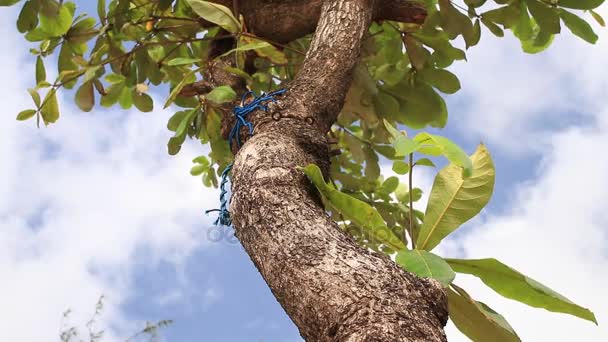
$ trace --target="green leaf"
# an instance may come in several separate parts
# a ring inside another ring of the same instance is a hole
[[[213,90],[204,96],[209,101],[216,104],[221,104],[232,101],[236,98],[236,92],[229,86],[223,85],[225,86],[220,86],[213,89]]]
[[[421,80],[430,85],[445,93],[450,94],[456,93],[457,91],[461,89],[461,85],[456,75],[446,70],[442,69],[425,68],[417,73]]]
[[[97,3],[97,12],[100,22],[103,22],[106,18],[106,0],[98,0]]]
[[[596,318],[592,312],[575,304],[568,299],[545,286],[533,279],[526,276],[495,259],[461,260],[463,259],[445,259],[456,272],[468,274],[478,277],[488,286],[504,297],[518,301],[536,308],[543,308],[550,311],[570,314],[597,324]]]
[[[188,65],[195,63],[200,63],[202,59],[192,58],[177,57],[167,62],[167,65],[171,66],[175,66]]]
[[[51,123],[55,123],[58,119],[60,115],[59,112],[59,108],[55,89],[51,89],[45,97],[43,105],[41,109],[41,115],[44,123],[47,125]]]
[[[16,119],[20,121],[24,121],[34,116],[37,112],[37,111],[33,109],[28,109],[30,110],[25,110],[20,112],[17,116]]]
[[[133,89],[132,93],[133,103],[137,109],[143,112],[151,112],[153,109],[153,100],[148,94],[144,93],[140,93]]]
[[[188,2],[196,14],[197,14],[204,19],[220,26],[229,32],[233,33],[240,32],[241,23],[235,18],[230,9],[224,6],[206,1],[196,0],[188,0]]]
[[[396,173],[400,175],[404,175],[407,174],[410,170],[410,164],[403,161],[398,160],[393,163],[392,170]]]
[[[0,7],[6,7],[11,6],[15,4],[21,0],[0,0]]]
[[[82,84],[81,86],[77,91],[75,95],[75,101],[77,105],[82,111],[86,112],[90,112],[94,106],[95,99],[94,96],[94,87],[93,82],[89,81]]]
[[[386,179],[382,184],[377,190],[378,193],[388,195],[395,191],[399,185],[399,180],[398,178],[393,176]]]
[[[559,16],[555,8],[549,6],[544,3],[537,0],[527,0],[528,9],[542,30],[549,33],[556,34],[561,32]]]
[[[423,166],[436,167],[436,166],[430,159],[426,158],[422,158],[418,160],[415,163],[416,167],[418,165]]]
[[[555,36],[544,31],[536,24],[533,28],[533,36],[531,39],[521,42],[521,45],[524,52],[533,54],[541,52],[547,49],[551,44]]]
[[[351,221],[371,235],[374,238],[395,250],[400,250],[406,247],[401,241],[387,226],[383,218],[373,207],[362,201],[339,191],[332,185],[325,182],[320,169],[315,164],[311,164],[302,169],[307,176],[333,208],[340,212],[346,219]]]
[[[68,32],[71,26],[73,19],[73,12],[69,10],[68,3],[67,3],[59,7],[57,15],[53,17],[49,17],[42,13],[40,15],[40,26],[42,30],[48,34],[53,37],[58,37],[63,35]]]
[[[46,72],[44,64],[42,59],[41,56],[38,56],[36,62],[36,69],[35,74],[36,80],[36,84],[38,84],[46,80]]]
[[[18,17],[17,24],[18,32],[23,33],[33,30],[38,24],[38,4],[34,1],[30,0],[25,3]]]
[[[594,9],[598,7],[602,4],[603,4],[605,0],[559,0],[558,3],[559,6],[573,9],[588,10]]]
[[[520,342],[520,339],[503,316],[497,313],[493,310],[483,303],[474,300],[463,290],[452,284],[451,286],[459,290],[457,292],[450,288],[447,289],[448,297],[448,310],[450,318],[457,328],[474,342],[484,342],[488,341],[497,342]]]
[[[444,238],[464,223],[479,213],[488,202],[493,191],[495,179],[495,171],[493,162],[485,146],[480,145],[475,153],[471,156],[473,167],[472,175],[468,178],[463,178],[461,168],[454,164],[449,165],[438,173],[434,182],[426,210],[425,218],[416,243],[417,248],[431,250]]]
[[[401,135],[394,140],[395,157],[401,157],[406,156],[416,151],[420,145],[420,144],[409,138],[404,135]]]
[[[593,30],[591,26],[587,22],[576,15],[562,9],[559,14],[561,18],[564,22],[570,31],[575,35],[592,44],[596,44],[598,37]]]
[[[606,25],[606,23],[603,17],[598,13],[592,10],[590,12],[592,16],[600,26],[605,27]]]
[[[397,264],[398,264],[406,270],[423,278],[432,278],[440,282],[445,285],[449,285],[455,279],[455,274],[451,267],[440,257],[427,251],[415,249],[417,250],[403,250],[398,253],[395,260]]]
[[[182,79],[172,90],[163,107],[163,108],[167,108],[175,99],[179,94],[185,85],[191,82],[191,78],[193,77],[195,73],[201,70],[201,68],[191,70],[188,74],[184,75]]]
[[[465,152],[457,145],[448,139],[444,137],[423,132],[417,135],[413,140],[419,145],[433,148],[437,148],[439,152],[443,155],[452,163],[463,168],[462,173],[464,177],[469,177],[473,170],[473,166],[471,160]],[[422,152],[424,151],[421,147],[419,150]]]
[[[29,88],[28,91],[28,92],[30,95],[37,108],[39,108],[41,103],[40,95],[39,94],[36,89]]]

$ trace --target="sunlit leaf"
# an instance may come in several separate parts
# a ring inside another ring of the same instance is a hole
[[[520,339],[504,317],[493,310],[483,303],[474,300],[463,290],[453,285],[451,286],[457,289],[457,291],[450,288],[447,289],[448,297],[448,310],[450,318],[457,328],[474,342],[485,342],[490,340],[493,342],[520,342]]]
[[[431,192],[424,219],[416,245],[419,249],[431,250],[444,238],[464,223],[479,213],[489,201],[494,188],[495,172],[493,162],[485,146],[480,145],[477,150],[471,157],[473,168],[471,176],[463,179],[461,168],[453,163],[449,165],[437,174]]]
[[[545,286],[495,259],[482,259],[474,260],[452,259],[445,259],[456,272],[470,274],[479,278],[488,286],[503,296],[537,308],[543,308],[550,311],[570,314],[588,320],[597,324],[594,314],[587,309],[579,306],[575,304],[568,299]]]
[[[235,33],[240,31],[240,22],[235,18],[230,9],[222,5],[206,1],[198,0],[188,0],[188,2],[196,14],[197,14],[204,19],[220,26],[229,32]]]
[[[406,270],[423,278],[432,278],[440,282],[445,285],[449,285],[455,278],[455,274],[451,267],[440,257],[427,251],[415,249],[417,250],[403,250],[398,253],[395,259],[396,263],[403,267]]]
[[[307,176],[329,203],[347,219],[352,221],[373,237],[395,250],[400,250],[406,248],[401,241],[386,225],[385,221],[376,210],[368,204],[364,202],[337,190],[333,185],[326,183],[320,169],[315,164],[311,164],[302,169]]]

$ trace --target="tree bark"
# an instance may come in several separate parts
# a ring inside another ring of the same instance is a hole
[[[297,326],[303,338],[308,341],[447,341],[443,329],[447,319],[447,297],[441,285],[435,281],[418,278],[402,269],[386,256],[362,248],[327,216],[318,195],[299,168],[314,162],[327,174],[329,166],[329,150],[326,135],[342,107],[359,54],[361,42],[379,6],[372,0],[327,0],[323,3],[315,35],[301,71],[288,89],[288,93],[270,107],[269,113],[259,111],[254,113],[255,135],[247,141],[237,154],[233,170],[231,212],[237,236],[281,305]]]

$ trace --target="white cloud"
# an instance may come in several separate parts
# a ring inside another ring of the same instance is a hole
[[[604,294],[608,281],[608,215],[605,204],[608,200],[608,162],[603,149],[608,145],[608,106],[605,102],[608,89],[608,73],[604,65],[608,46],[608,37],[601,32],[599,46],[589,46],[572,37],[560,37],[549,51],[538,56],[527,56],[517,52],[515,44],[499,41],[486,43],[476,49],[466,67],[461,68],[468,112],[451,114],[452,123],[462,118],[458,125],[481,136],[498,148],[520,155],[530,153],[542,156],[538,167],[530,165],[512,165],[513,168],[528,169],[533,178],[514,186],[512,198],[504,206],[507,210],[500,214],[488,212],[471,224],[470,229],[458,238],[445,241],[439,248],[440,254],[455,257],[478,258],[495,257],[563,294],[575,302],[594,311],[601,326],[569,316],[536,309],[499,297],[474,277],[458,275],[456,282],[467,288],[474,297],[488,304],[507,318],[524,341],[608,341],[608,297]],[[448,330],[449,341],[469,341],[450,324]],[[497,173],[510,171],[500,168]],[[608,14],[604,5],[603,13]]]
[[[608,53],[608,39],[603,28],[593,25],[601,39],[595,47],[575,37],[565,28],[548,50],[540,54],[530,55],[522,52],[518,42],[509,31],[501,40],[484,29],[480,45],[468,51],[468,62],[455,64],[453,70],[461,78],[463,89],[452,103],[449,124],[458,128],[475,143],[480,139],[513,153],[519,154],[542,151],[552,139],[546,135],[549,130],[578,124],[595,118],[608,88],[608,80],[605,76],[605,57]],[[606,16],[608,12],[608,5],[599,11]],[[594,21],[586,14],[586,18]]]
[[[152,267],[162,260],[178,265],[196,248],[204,244],[204,232],[213,219],[203,215],[202,208],[217,206],[214,192],[205,189],[199,179],[188,175],[192,157],[200,154],[193,143],[176,158],[165,155],[165,145],[170,133],[164,129],[168,113],[159,111],[150,114],[128,113],[120,111],[85,114],[75,109],[71,98],[62,98],[62,118],[52,127],[36,129],[32,121],[20,123],[14,119],[17,112],[30,106],[30,100],[25,91],[33,77],[32,57],[24,55],[27,49],[13,28],[15,15],[4,11],[0,16],[0,34],[4,37],[3,48],[14,54],[0,54],[0,73],[5,81],[0,84],[0,92],[3,96],[3,114],[0,118],[0,254],[0,323],[0,341],[39,341],[53,339],[59,332],[61,315],[68,306],[73,310],[72,323],[82,324],[88,319],[99,296],[105,293],[106,303],[103,326],[119,327],[117,331],[109,331],[108,341],[114,340],[118,334],[136,331],[124,319],[120,306],[134,291],[132,279],[136,267]],[[205,303],[219,299],[217,291],[210,286],[202,296]]]

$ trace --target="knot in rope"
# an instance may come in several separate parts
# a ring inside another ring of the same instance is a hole
[[[241,128],[247,127],[250,136],[254,134],[254,128],[252,123],[248,121],[247,116],[254,111],[259,109],[264,111],[268,111],[267,101],[276,102],[275,96],[285,93],[286,89],[282,89],[266,94],[262,93],[261,95],[256,97],[254,93],[250,91],[243,95],[240,106],[236,106],[233,110],[236,120],[235,124],[231,130],[229,136],[229,143],[232,151],[232,146],[233,140],[236,140],[238,149],[241,147],[240,134]],[[218,217],[214,223],[216,225],[231,226],[232,222],[229,210],[230,199],[228,197],[228,187],[229,175],[234,163],[230,163],[223,171],[221,175],[220,192],[220,209],[207,210],[206,214],[212,212],[219,212]],[[252,95],[254,99],[247,103],[244,102]]]

